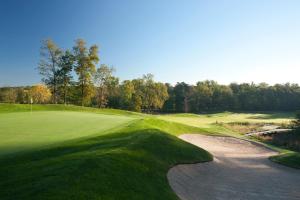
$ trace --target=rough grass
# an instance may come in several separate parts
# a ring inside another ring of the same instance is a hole
[[[158,118],[171,122],[181,123],[186,125],[196,127],[194,128],[199,128],[200,132],[206,134],[214,134],[218,135],[229,136],[246,139],[250,139],[260,143],[269,147],[281,153],[276,156],[271,157],[270,159],[275,162],[292,167],[296,168],[300,168],[300,153],[288,150],[256,140],[256,138],[248,138],[242,134],[252,129],[256,129],[255,124],[273,124],[286,125],[294,119],[294,113],[289,112],[275,113],[239,113],[223,112],[225,113],[209,114],[202,114],[198,115],[194,114],[178,114],[164,115],[158,116]],[[242,126],[232,126],[232,124],[238,123],[247,123],[250,125],[246,127]]]
[[[201,129],[172,122],[167,122],[151,117],[134,117],[134,120],[120,124],[118,128],[114,127],[107,130],[92,130],[98,132],[69,140],[64,140],[52,145],[3,155],[0,158],[0,199],[31,199],[160,199],[178,199],[169,186],[166,175],[169,168],[178,163],[190,163],[210,161],[212,157],[209,153],[197,147],[178,139],[175,135],[187,132],[199,132]],[[78,130],[93,121],[95,113],[102,113],[102,110],[90,113],[82,112],[85,117],[71,123],[67,122],[65,117],[72,119],[77,117],[78,112],[61,112],[63,118],[56,119],[52,117],[50,121],[40,116],[35,118],[40,123],[34,123],[27,127],[27,134],[34,134],[30,131],[36,132],[34,137],[47,140],[52,131],[48,129],[56,130],[65,129],[59,133],[65,138],[69,138],[77,131],[79,135],[87,132]],[[0,121],[7,120],[5,116],[17,119],[10,125],[16,125],[30,119],[20,117],[25,114],[18,106],[18,113],[5,110]],[[108,126],[112,118],[116,124],[120,116],[116,116],[99,114],[99,123],[93,128]],[[5,127],[10,133],[8,138],[13,138],[15,134],[20,134],[21,128],[17,130],[16,126]],[[50,106],[41,106],[39,115],[57,116],[59,112],[44,112]],[[82,120],[88,120],[74,129],[71,134],[70,128]],[[22,136],[14,139],[14,143],[22,142]],[[108,117],[108,122],[101,117]],[[42,123],[49,123],[44,127]],[[4,143],[1,139],[0,146]],[[127,114],[122,117],[128,118]],[[2,135],[6,132],[2,130]],[[45,134],[45,138],[40,136]]]
[[[259,123],[273,123],[277,124],[288,123],[294,119],[294,114],[286,112],[284,113],[240,113],[222,112],[224,113],[210,114],[198,114],[200,115],[192,114],[180,114],[162,115],[158,117],[161,119],[186,124],[192,126],[198,127],[204,129],[208,132],[223,134],[230,135],[234,135],[235,132],[222,126],[220,126],[221,124],[237,122],[247,122],[252,124]]]

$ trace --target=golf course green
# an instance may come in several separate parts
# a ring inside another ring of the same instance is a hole
[[[176,164],[206,162],[212,160],[212,155],[208,152],[176,137],[181,134],[188,133],[219,135],[228,132],[234,134],[222,126],[213,123],[217,120],[240,121],[250,119],[259,121],[270,120],[280,124],[292,119],[292,114],[264,115],[247,114],[237,115],[230,113],[222,113],[217,116],[187,115],[148,115],[125,111],[108,109],[85,108],[77,106],[51,105],[34,105],[32,111],[29,105],[5,104],[0,104],[0,199],[89,199],[179,199],[170,187],[166,175],[169,169]]]
[[[54,144],[68,140],[86,137],[90,137],[98,133],[104,134],[106,130],[118,127],[121,127],[133,120],[134,118],[125,116],[117,115],[98,114],[92,113],[73,112],[67,111],[63,112],[59,111],[42,111],[40,112],[24,112],[0,114],[0,141],[2,141],[0,149],[0,155],[29,149]]]
[[[33,107],[33,113],[28,105],[16,105],[0,104],[0,199],[178,199],[169,186],[166,176],[168,169],[178,163],[190,163],[210,161],[212,157],[209,153],[197,147],[183,141],[174,136],[186,132],[199,132],[198,128],[160,120],[153,117],[124,111],[112,110],[87,109],[74,106],[66,106],[38,105]]]

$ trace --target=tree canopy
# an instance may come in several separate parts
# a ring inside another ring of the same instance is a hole
[[[209,80],[197,82],[195,85],[190,85],[184,82],[179,82],[173,85],[167,83],[155,82],[153,74],[147,74],[140,78],[120,81],[119,78],[114,75],[115,69],[103,63],[99,64],[100,59],[97,45],[88,46],[83,39],[76,40],[73,48],[64,50],[57,46],[50,38],[42,42],[41,49],[41,56],[38,69],[43,81],[46,86],[42,85],[22,87],[8,87],[0,88],[0,102],[19,103],[30,103],[30,98],[34,97],[34,103],[66,103],[104,108],[106,107],[148,112],[190,112],[194,113],[222,111],[291,111],[300,110],[300,85],[291,83],[270,85],[263,83],[257,84],[251,83],[232,83],[228,85],[219,84],[215,81]]]

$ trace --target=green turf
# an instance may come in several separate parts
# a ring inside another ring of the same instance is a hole
[[[0,115],[1,133],[0,147],[2,147],[0,159],[0,199],[81,199],[178,199],[169,186],[166,175],[169,168],[179,163],[190,163],[210,161],[212,157],[209,153],[197,147],[183,141],[172,135],[190,132],[198,133],[201,129],[172,122],[166,122],[150,116],[143,116],[133,113],[128,114],[121,111],[103,114],[102,110],[94,109],[90,112],[48,111],[44,110],[54,110],[51,106],[40,106],[39,112],[25,112],[17,105],[19,110],[15,112],[7,110]],[[19,151],[25,146],[29,147],[25,150]],[[4,148],[6,153],[2,152]]]
[[[241,136],[234,131],[233,131],[222,126],[222,123],[238,122],[261,123],[275,123],[279,124],[284,123],[288,123],[294,119],[294,113],[287,112],[277,113],[240,113],[222,112],[224,113],[210,114],[198,114],[200,115],[192,114],[178,114],[162,115],[157,117],[161,119],[174,122],[181,123],[191,126],[197,127],[207,132],[218,134],[227,135],[237,137]]]
[[[283,148],[284,147],[276,146],[274,145],[269,143],[265,143],[258,138],[254,137],[251,137],[251,140],[266,146],[267,147],[274,150],[275,151],[276,151],[280,154],[270,157],[269,159],[274,162],[294,168],[299,169],[300,169],[300,152],[298,152]]]
[[[199,129],[197,132],[200,132],[204,134],[214,134],[234,137],[253,140],[262,144],[281,153],[276,156],[271,157],[270,159],[275,162],[291,167],[296,168],[300,168],[300,153],[288,150],[258,141],[254,138],[249,138],[233,130],[231,130],[222,126],[222,123],[240,122],[259,123],[267,123],[282,124],[286,124],[290,122],[294,119],[294,113],[289,112],[269,113],[239,113],[223,112],[225,113],[209,114],[202,114],[198,115],[194,114],[181,114],[161,115],[156,118],[161,119],[171,122],[181,123],[185,125],[192,126]]]
[[[0,155],[16,152],[39,147],[43,147],[47,145],[56,144],[63,141],[90,136],[96,134],[103,133],[107,130],[124,125],[135,119],[127,116],[111,115],[99,114],[83,112],[73,112],[67,111],[63,112],[59,111],[42,111],[38,112],[23,112],[0,114]]]
[[[97,113],[113,115],[123,115],[135,117],[139,117],[144,116],[143,114],[124,110],[112,109],[100,109],[88,107],[76,106],[72,105],[52,104],[45,105],[33,104],[32,107],[28,104],[8,104],[0,103],[0,114],[6,113],[25,112],[29,112],[34,111],[32,112],[41,111],[75,111],[82,112]]]
[[[215,122],[222,123],[247,120],[261,122],[284,123],[292,119],[291,113],[267,114],[242,114],[224,113],[208,115],[179,114],[171,115],[153,116],[111,109],[99,109],[74,106],[54,105],[34,105],[32,114],[28,105],[0,104],[0,199],[83,199],[174,199],[178,199],[169,186],[166,175],[171,166],[181,163],[188,163],[203,162],[212,160],[212,156],[202,149],[180,140],[176,136],[185,133],[194,133],[241,136],[236,133],[223,127]],[[294,167],[298,160],[298,155],[289,155],[289,157],[278,159],[275,162],[291,163]]]
[[[284,153],[277,156],[274,156],[270,158],[272,161],[295,168],[300,169],[300,153],[298,152],[290,152],[288,153]]]

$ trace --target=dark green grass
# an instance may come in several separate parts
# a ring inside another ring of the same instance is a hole
[[[263,145],[266,146],[266,147],[278,152],[279,154],[268,158],[272,161],[280,164],[283,165],[297,169],[300,169],[300,152],[294,151],[284,148],[285,147],[275,145],[269,142],[266,142],[259,138],[254,136],[253,136],[249,138],[253,141]]]
[[[130,123],[118,129],[112,129],[104,134],[100,132],[89,137],[81,138],[74,140],[68,140],[48,147],[27,151],[4,155],[0,159],[0,200],[13,199],[11,200],[41,199],[156,199],[178,199],[169,186],[166,175],[168,170],[177,163],[188,163],[203,162],[212,160],[212,156],[207,152],[197,147],[183,141],[174,136],[181,133],[192,132],[197,132],[201,129],[175,123],[162,121],[151,117],[145,117],[134,120]],[[42,105],[40,110],[50,108],[42,108]]]
[[[295,168],[300,169],[300,153],[298,152],[288,152],[290,153],[286,153],[271,157],[270,160],[271,160],[278,163],[291,167]]]

